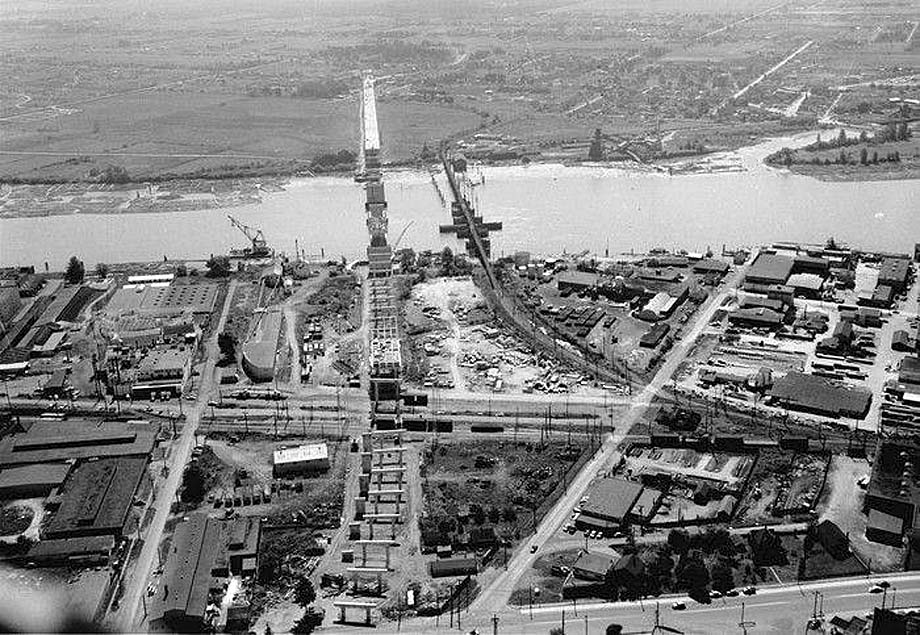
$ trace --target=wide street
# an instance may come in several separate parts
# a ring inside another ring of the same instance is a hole
[[[698,604],[683,596],[664,596],[636,602],[599,602],[591,600],[575,604],[569,603],[530,607],[495,612],[498,620],[496,633],[514,635],[548,634],[551,629],[562,626],[564,612],[565,630],[571,635],[603,633],[609,624],[621,624],[624,633],[651,633],[655,625],[657,604],[659,611],[659,624],[688,635],[739,633],[745,632],[740,625],[743,606],[746,633],[804,634],[816,607],[827,621],[835,615],[847,618],[868,615],[885,600],[885,607],[902,609],[920,606],[920,572],[910,572],[885,576],[860,577],[778,586],[761,587],[752,597],[743,595],[715,600],[709,605]],[[474,630],[481,634],[494,632],[492,616],[465,613],[461,614],[459,628],[455,619],[452,628],[447,616],[419,631],[412,626],[401,628],[400,633],[459,632],[468,633]],[[891,585],[886,593],[869,593],[870,587],[884,579]],[[682,601],[687,607],[683,610],[674,610],[671,605]],[[381,631],[378,627],[375,632],[395,632],[395,628]]]

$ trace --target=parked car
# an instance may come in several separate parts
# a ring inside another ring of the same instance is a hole
[[[680,602],[675,602],[670,606],[674,610],[681,611],[686,609],[686,604],[683,602],[678,601]]]

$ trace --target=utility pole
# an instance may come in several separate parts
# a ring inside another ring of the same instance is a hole
[[[750,627],[756,626],[756,622],[752,621],[746,621],[744,616],[745,610],[745,604],[746,603],[742,602],[741,607],[741,619],[738,625],[741,628],[744,635],[747,635],[749,626]]]
[[[499,618],[496,613],[495,615],[493,612],[493,615],[491,619],[492,623],[493,629],[492,628],[493,635],[497,635],[498,633],[498,628]]]

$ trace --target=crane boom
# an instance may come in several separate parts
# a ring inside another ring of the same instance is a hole
[[[241,231],[252,243],[251,249],[248,251],[248,255],[255,257],[269,256],[271,251],[268,247],[267,242],[261,229],[251,227],[242,223],[228,214],[228,218],[233,226]]]

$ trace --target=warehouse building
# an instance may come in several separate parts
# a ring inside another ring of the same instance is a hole
[[[121,456],[148,457],[156,442],[156,427],[146,422],[133,422],[129,423],[84,421],[77,419],[69,419],[65,421],[46,421],[24,422],[25,431],[10,434],[0,439],[0,469],[7,469],[14,465],[44,464],[99,457],[117,457]]]
[[[916,357],[905,357],[901,362],[899,368],[899,375],[898,382],[905,384],[920,384],[920,358]]]
[[[251,576],[257,573],[262,521],[256,517],[243,517],[228,521],[208,517],[206,513],[194,513],[177,526],[160,586],[153,600],[150,621],[152,631],[200,632],[206,630],[216,615],[209,607],[226,586],[225,578],[232,576]]]
[[[120,457],[81,462],[66,480],[60,495],[61,503],[42,533],[43,538],[65,538],[107,535],[121,538],[134,501],[134,496],[146,472],[147,458]]]
[[[205,513],[196,513],[178,525],[173,538],[161,584],[153,601],[150,613],[150,631],[201,632],[207,629],[211,616],[208,611],[209,598],[213,588],[217,589],[218,585],[211,572],[224,543],[224,524],[217,520],[210,521]]]
[[[581,550],[572,566],[572,574],[578,579],[590,581],[603,582],[614,563],[613,558],[607,555]]]
[[[846,417],[864,419],[871,403],[872,393],[867,390],[839,384],[818,376],[793,371],[776,380],[769,394],[773,403],[789,409],[813,413],[830,417]]]
[[[702,275],[715,275],[720,277],[725,275],[729,269],[729,264],[723,261],[709,258],[696,262],[693,266],[693,272]]]
[[[766,285],[784,285],[792,272],[794,264],[793,258],[784,255],[761,253],[752,264],[745,277],[745,282]]]
[[[429,571],[432,578],[476,575],[478,572],[478,564],[476,558],[452,558],[433,561],[429,563]]]
[[[794,257],[793,262],[793,274],[799,273],[814,274],[824,278],[828,275],[830,268],[830,262],[825,258],[818,256],[813,256],[805,254],[799,254]]]
[[[271,381],[274,377],[276,352],[278,340],[283,319],[283,313],[279,310],[268,310],[259,316],[255,327],[249,338],[245,341],[242,347],[242,363],[244,371],[254,381]]]
[[[878,285],[891,287],[898,293],[905,291],[907,287],[910,273],[910,260],[906,258],[885,257],[880,264],[878,279]]]
[[[897,330],[892,335],[891,349],[900,352],[910,352],[914,348],[909,335],[906,330]]]
[[[778,329],[784,324],[784,315],[774,310],[764,307],[743,307],[733,311],[728,314],[728,319],[731,324],[748,328],[757,328]]]
[[[599,530],[607,534],[617,531],[626,524],[628,516],[642,494],[643,486],[638,483],[618,478],[603,478],[593,483],[587,494],[588,500],[581,505],[581,510],[575,521],[576,527],[587,530]]]
[[[324,441],[319,443],[309,444],[275,450],[273,454],[273,475],[277,478],[285,476],[323,471],[328,470],[330,466],[328,447]]]
[[[901,547],[903,537],[909,532],[920,530],[920,462],[920,446],[916,442],[885,440],[879,443],[866,495],[866,506],[868,510],[867,538],[873,541]]]
[[[62,486],[66,479],[72,467],[72,463],[47,463],[9,467],[0,471],[0,499],[20,499],[45,497]]]
[[[84,567],[89,566],[104,566],[108,565],[115,546],[115,538],[110,535],[102,535],[42,540],[32,546],[28,552],[28,561],[43,567],[74,566]]]
[[[648,348],[655,348],[664,338],[670,330],[670,325],[666,323],[656,323],[647,332],[640,337],[639,343],[641,347]]]
[[[663,291],[658,293],[650,299],[642,310],[636,313],[637,318],[648,321],[655,321],[668,318],[687,296],[687,289],[685,286],[676,296]]]
[[[139,399],[150,397],[152,393],[166,393],[176,396],[181,396],[190,376],[192,352],[183,348],[163,348],[150,351],[138,362],[134,382],[131,387],[132,398]]]
[[[811,273],[797,273],[791,275],[786,282],[787,286],[792,287],[795,296],[811,299],[820,299],[822,290],[824,284],[824,280],[821,276]]]
[[[557,287],[560,292],[582,293],[596,288],[600,277],[596,274],[579,271],[563,271],[557,277]]]

